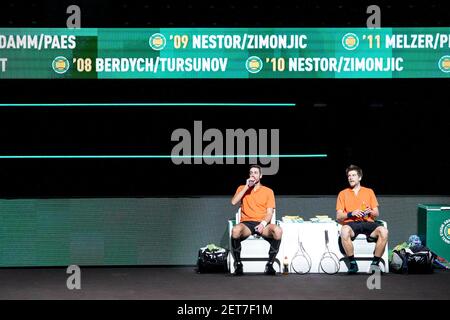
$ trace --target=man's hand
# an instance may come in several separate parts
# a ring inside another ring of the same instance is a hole
[[[252,178],[250,178],[246,180],[246,186],[249,188],[254,186],[255,182],[256,181]]]
[[[267,224],[267,222],[265,221],[260,221],[262,222],[255,227],[255,231],[259,233],[259,234],[263,234],[262,233],[264,229]]]
[[[367,208],[364,212],[363,210],[364,215],[367,216],[371,215],[373,214],[373,210],[371,208]]]
[[[360,209],[357,209],[353,211],[352,212],[351,216],[361,218],[365,216],[366,215],[365,211],[361,211]]]

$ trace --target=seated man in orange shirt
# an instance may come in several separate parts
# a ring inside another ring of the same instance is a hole
[[[265,274],[275,276],[276,272],[273,266],[281,242],[282,230],[278,225],[270,224],[275,206],[275,198],[272,189],[262,185],[260,181],[262,177],[261,167],[257,165],[250,166],[249,178],[244,185],[239,186],[231,202],[234,205],[241,203],[241,216],[240,223],[233,227],[232,232],[232,250],[235,260],[235,275],[243,275],[243,267],[240,256],[241,248],[241,242],[254,233],[261,236],[270,243],[269,258],[265,270]]]
[[[371,266],[371,271],[379,270],[379,264],[380,260],[383,255],[388,238],[388,230],[374,221],[379,215],[378,202],[372,189],[361,186],[362,170],[354,164],[345,169],[350,187],[341,191],[338,196],[336,205],[337,215],[337,220],[343,225],[341,231],[341,242],[350,263],[348,274],[354,274],[358,272],[358,266],[354,257],[354,250],[352,242],[358,234],[365,234],[369,242],[376,242],[376,246]]]

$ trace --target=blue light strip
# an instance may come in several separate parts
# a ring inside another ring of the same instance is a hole
[[[209,156],[197,155],[181,155],[176,156],[168,155],[0,155],[0,159],[169,159],[192,158],[261,158],[326,158],[328,154],[289,154],[283,155],[280,154],[276,155],[213,155]]]
[[[179,106],[183,107],[208,106],[217,106],[244,107],[294,107],[297,105],[294,103],[9,103],[1,103],[0,107],[164,107]]]

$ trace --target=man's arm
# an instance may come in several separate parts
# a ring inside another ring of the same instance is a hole
[[[344,202],[345,202],[344,196],[343,198],[342,193],[341,191],[338,195],[336,203],[336,219],[338,222],[342,222],[347,218],[347,214],[344,213],[345,206]]]
[[[336,214],[336,218],[339,222],[343,222],[345,219],[353,217],[363,217],[369,213],[367,211],[371,209],[368,209],[365,211],[364,212],[359,209],[358,209],[352,212],[344,213],[344,211],[342,210],[337,210]],[[375,209],[377,209],[376,207]]]
[[[370,215],[372,218],[377,219],[379,216],[379,212],[378,208],[379,204],[376,197],[374,192],[372,191],[374,190],[370,190],[371,192],[369,203],[369,208],[365,211],[366,215]]]
[[[245,185],[243,189],[232,198],[231,202],[233,206],[239,203],[244,195],[247,191],[249,189],[248,185]]]
[[[342,222],[347,218],[347,214],[345,214],[343,210],[337,210],[336,215],[336,219],[338,222]]]
[[[242,197],[243,197],[250,187],[249,185],[251,181],[251,179],[247,179],[246,183],[243,189],[239,192],[234,195],[231,201],[231,203],[233,206],[237,204],[241,201]]]
[[[270,222],[271,222],[274,210],[274,208],[267,208],[267,213],[263,221],[264,221],[268,224],[270,224]]]
[[[260,222],[261,223],[254,228],[260,233],[262,233],[262,232],[267,225],[270,224],[272,217],[274,209],[275,208],[267,208],[267,212],[265,218]]]

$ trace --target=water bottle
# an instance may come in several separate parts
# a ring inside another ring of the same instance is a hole
[[[289,257],[285,256],[283,262],[283,275],[288,275],[289,273],[289,267],[288,258]]]

